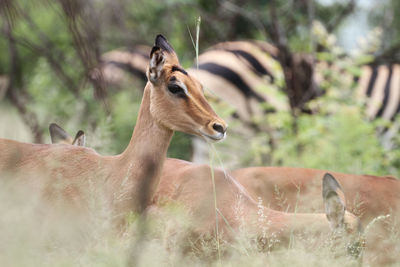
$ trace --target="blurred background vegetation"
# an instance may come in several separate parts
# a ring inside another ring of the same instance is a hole
[[[151,45],[157,33],[161,33],[167,37],[176,50],[184,67],[189,67],[194,63],[195,53],[189,31],[195,36],[196,20],[201,16],[201,26],[199,42],[200,53],[210,46],[223,41],[254,39],[266,41],[292,52],[304,52],[340,64],[351,64],[358,61],[395,62],[400,61],[400,17],[395,15],[400,8],[399,0],[293,0],[289,1],[241,0],[132,0],[34,0],[0,0],[0,136],[23,141],[49,143],[48,124],[55,121],[72,134],[83,128],[88,136],[88,145],[104,153],[120,153],[129,142],[140,103],[143,81],[133,80],[123,88],[108,88],[90,75],[98,63],[102,54],[113,49],[141,44]],[[325,81],[324,87],[330,89],[326,95],[308,103],[319,107],[319,112],[313,115],[301,114],[294,116],[290,111],[271,114],[259,119],[257,123],[270,125],[274,138],[274,148],[264,132],[249,140],[238,136],[228,137],[225,142],[216,146],[223,159],[229,158],[231,151],[225,155],[226,147],[237,147],[236,166],[264,165],[269,164],[321,168],[344,172],[399,175],[400,161],[399,143],[400,137],[396,135],[394,148],[384,149],[377,133],[379,127],[386,123],[378,120],[370,121],[365,118],[362,102],[350,96],[355,85],[341,80],[341,73],[331,73],[332,79]],[[191,139],[184,134],[177,133],[169,150],[169,156],[191,160]],[[229,114],[220,103],[214,106],[222,116]],[[315,22],[319,23],[324,31],[315,30]],[[232,122],[230,128],[241,127],[239,122]],[[352,72],[360,71],[352,65]]]

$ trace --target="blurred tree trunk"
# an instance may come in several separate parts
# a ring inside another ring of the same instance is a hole
[[[4,31],[8,41],[9,57],[9,61],[10,69],[9,74],[10,80],[6,94],[6,96],[10,101],[16,108],[21,116],[24,122],[28,125],[32,132],[34,139],[34,143],[42,143],[43,139],[41,128],[40,128],[36,114],[28,110],[27,105],[28,97],[24,89],[22,74],[21,62],[18,54],[10,20],[6,20],[5,27]]]

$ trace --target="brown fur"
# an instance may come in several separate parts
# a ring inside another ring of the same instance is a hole
[[[279,210],[295,211],[296,206],[299,211],[306,211],[323,212],[323,205],[318,201],[312,201],[320,197],[322,184],[320,178],[327,171],[314,169],[282,167],[255,167],[239,169],[231,173],[249,192],[254,197],[260,197],[272,208]],[[400,181],[392,177],[382,177],[366,175],[356,175],[331,172],[342,186],[347,202],[347,206],[350,211],[359,216],[363,224],[367,224],[374,218],[380,215],[392,214],[396,216],[400,216]],[[281,194],[285,202],[283,204],[281,198],[276,195]]]
[[[257,237],[270,239],[274,236],[281,240],[281,245],[286,245],[292,233],[303,233],[308,230],[312,234],[328,233],[332,230],[325,214],[326,213],[314,214],[286,213],[267,208],[258,204],[236,180],[230,174],[225,175],[223,171],[215,169],[214,174],[218,208],[228,222],[229,228],[223,218],[219,216],[219,230],[225,233],[225,237],[229,239],[234,237],[230,230],[231,226],[236,231],[240,228],[242,223]],[[159,186],[154,196],[154,204],[159,206],[164,203],[177,202],[183,204],[193,216],[197,226],[197,232],[202,235],[213,233],[215,229],[215,215],[213,189],[210,166],[194,164],[185,161],[168,158],[164,165]],[[350,237],[354,233],[357,239],[360,228],[358,219],[346,211],[344,222],[339,226],[345,228]],[[265,215],[265,221],[260,221],[260,211]],[[321,190],[319,198],[322,204]]]

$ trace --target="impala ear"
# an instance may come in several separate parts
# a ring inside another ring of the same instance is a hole
[[[160,35],[156,35],[155,44],[151,51],[150,56],[150,60],[149,67],[147,73],[148,80],[153,83],[157,83],[162,74],[163,67],[165,62],[171,65],[179,65],[179,61],[177,56],[174,50],[165,37],[159,34]]]
[[[163,67],[165,62],[165,57],[160,47],[156,46],[154,46],[151,51],[149,67],[147,73],[148,80],[153,83],[157,83],[162,74]]]
[[[51,138],[52,143],[55,144],[60,143],[71,144],[73,140],[72,139],[66,132],[65,130],[55,123],[51,123],[49,126],[49,130]]]
[[[86,138],[84,132],[81,130],[79,130],[76,135],[72,143],[72,145],[79,146],[85,146],[85,140]]]
[[[155,46],[159,47],[164,53],[166,58],[166,60],[169,64],[178,65],[179,65],[179,61],[175,51],[173,47],[171,46],[167,40],[163,35],[160,34],[156,36],[155,42]]]
[[[331,174],[327,173],[323,176],[323,192],[322,192],[325,208],[325,212],[328,220],[333,230],[339,229],[344,226],[345,206],[345,201],[344,194],[339,184],[335,178]]]

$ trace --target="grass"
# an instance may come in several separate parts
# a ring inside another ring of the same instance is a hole
[[[140,243],[135,243],[141,234],[138,225],[140,221],[139,216],[132,216],[130,224],[118,234],[110,226],[110,218],[101,214],[104,212],[92,212],[90,221],[81,221],[70,218],[61,213],[57,213],[44,216],[39,207],[37,196],[25,192],[11,185],[5,186],[3,183],[0,192],[1,199],[0,210],[2,214],[0,222],[0,237],[2,241],[0,252],[0,261],[3,266],[126,266],[130,255],[136,255],[134,266],[262,266],[286,266],[290,265],[303,266],[308,266],[316,264],[320,266],[355,266],[355,262],[346,256],[333,257],[329,246],[321,246],[317,249],[306,246],[316,242],[303,237],[294,238],[293,247],[261,252],[254,241],[246,237],[245,232],[238,234],[239,238],[235,242],[229,243],[221,242],[221,247],[217,248],[213,239],[200,241],[193,245],[189,237],[192,218],[178,206],[169,205],[146,219],[146,232],[141,238]],[[220,261],[218,258],[217,253],[221,253]]]

